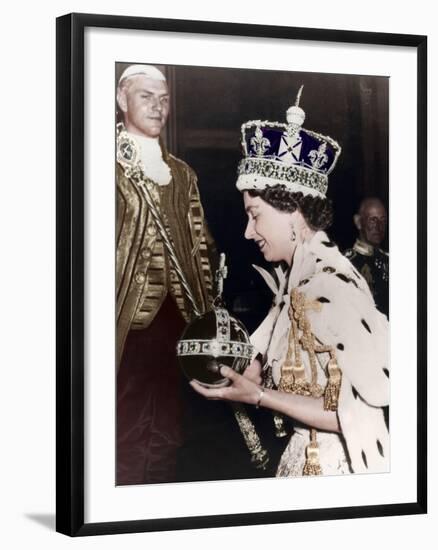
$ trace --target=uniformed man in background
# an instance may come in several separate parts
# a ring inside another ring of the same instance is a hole
[[[354,217],[354,222],[359,234],[352,248],[344,253],[366,280],[373,294],[376,305],[379,310],[389,317],[389,255],[380,247],[385,237],[387,224],[387,212],[381,200],[373,197],[363,199],[358,210]]]

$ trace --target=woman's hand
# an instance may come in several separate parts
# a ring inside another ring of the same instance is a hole
[[[207,388],[194,380],[189,383],[198,393],[211,400],[225,400],[239,402],[254,405],[259,405],[290,417],[305,425],[326,431],[342,433],[340,427],[336,411],[324,411],[323,399],[283,392],[271,389],[266,389],[262,392],[260,385],[253,380],[260,380],[260,365],[259,361],[253,361],[242,376],[226,366],[222,366],[220,370],[221,375],[231,381],[230,386],[214,388]]]
[[[196,391],[208,399],[215,400],[222,400],[235,401],[254,405],[258,403],[260,394],[260,386],[253,380],[250,377],[238,374],[231,368],[223,365],[220,370],[221,375],[231,381],[231,385],[219,388],[207,388],[194,380],[189,383]],[[256,368],[254,365],[249,374],[255,378],[255,372]],[[254,362],[248,368],[249,369]]]

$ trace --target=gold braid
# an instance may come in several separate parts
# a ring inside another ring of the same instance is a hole
[[[312,331],[310,322],[306,314],[307,310],[321,311],[322,305],[318,300],[307,300],[305,294],[294,287],[291,292],[291,299],[289,309],[289,316],[291,323],[288,339],[288,348],[285,361],[282,366],[279,387],[280,391],[317,398],[324,396],[324,410],[337,411],[338,402],[342,378],[342,373],[337,364],[335,351],[333,347],[318,344]],[[318,475],[322,473],[319,460],[319,449],[316,437],[317,433],[315,429],[311,427],[310,434],[310,442],[306,448],[306,460],[302,475]],[[330,357],[326,371],[328,380],[325,389],[317,383],[317,353],[329,353]],[[306,379],[305,368],[302,360],[301,349],[307,352],[309,358],[311,374],[310,382]]]

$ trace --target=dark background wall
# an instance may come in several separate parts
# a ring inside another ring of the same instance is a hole
[[[235,188],[237,165],[241,157],[240,140],[240,126],[244,121],[256,119],[284,122],[287,108],[293,104],[299,87],[304,84],[300,105],[306,113],[305,128],[330,136],[342,146],[342,152],[335,169],[329,178],[328,196],[332,199],[335,213],[333,225],[327,233],[343,249],[351,246],[357,235],[352,218],[362,197],[379,196],[388,208],[388,102],[389,78],[383,77],[200,67],[159,66],[166,74],[172,96],[171,111],[166,129],[165,139],[170,152],[184,160],[196,171],[207,221],[216,242],[218,250],[226,253],[229,272],[225,293],[228,305],[252,330],[263,316],[270,302],[271,297],[259,275],[251,268],[251,264],[263,265],[263,259],[253,243],[245,240],[243,236],[246,220],[241,194]],[[116,79],[129,63],[116,65]]]

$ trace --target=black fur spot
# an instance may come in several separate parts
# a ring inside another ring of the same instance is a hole
[[[389,378],[389,370],[387,368],[383,368],[383,371],[385,375]]]
[[[383,415],[386,427],[389,432],[389,406],[386,406],[382,408]]]
[[[377,442],[377,447],[379,452],[382,457],[384,457],[384,454],[382,445],[380,441],[378,439]]]
[[[359,288],[355,280],[341,273],[337,273],[336,276],[343,281],[347,283],[351,283],[357,288]]]
[[[366,468],[368,468],[367,462],[367,458],[365,452],[362,450],[361,456],[362,454],[362,459]]]
[[[344,345],[342,343],[338,343],[337,346],[338,349],[342,351],[344,350]]]
[[[317,300],[322,303],[330,303],[330,300],[322,296],[323,297],[319,297]]]
[[[351,386],[353,395],[356,400],[358,396],[359,395],[357,391],[354,386]]]
[[[372,333],[370,328],[366,321],[363,318],[361,321],[366,330],[371,334]]]
[[[304,279],[300,281],[298,286],[301,286],[308,283],[309,281],[309,279]]]
[[[327,247],[333,247],[336,245],[333,242],[329,241],[322,241],[322,244]]]
[[[318,262],[322,261],[321,258],[317,258],[316,261],[316,263],[320,263]]]
[[[327,266],[325,267],[324,267],[322,271],[328,273],[334,273],[335,271],[335,269],[333,267]]]

